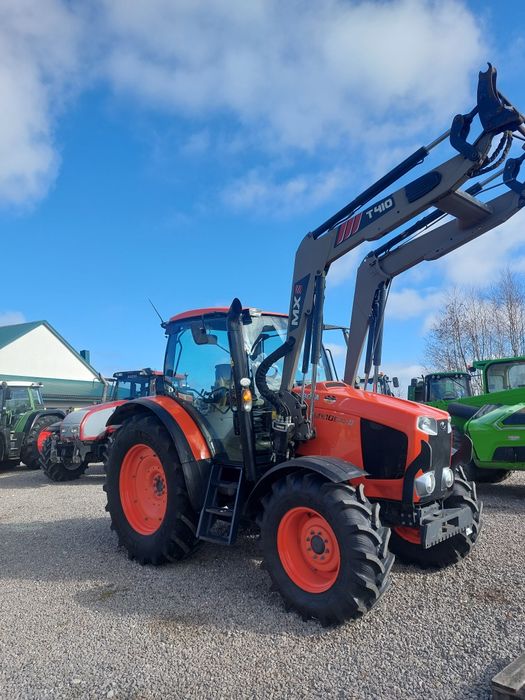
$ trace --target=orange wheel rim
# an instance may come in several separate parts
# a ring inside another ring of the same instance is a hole
[[[340,551],[336,536],[326,519],[317,512],[309,508],[303,507],[297,507],[288,511],[282,518],[278,528],[277,539],[278,552],[282,565],[290,579],[301,589],[310,593],[323,593],[333,586],[338,576],[340,568]]]
[[[414,527],[402,526],[398,526],[393,528],[397,535],[398,535],[403,539],[413,544],[421,545],[421,532],[420,528]]]
[[[122,462],[119,483],[120,498],[125,517],[132,528],[141,535],[151,535],[159,529],[165,517],[167,506],[167,486],[165,473],[161,461],[153,449],[144,444],[136,444],[128,450]]]
[[[39,453],[41,453],[43,448],[43,445],[45,441],[52,433],[51,431],[47,430],[42,430],[39,434],[37,438],[37,448]]]

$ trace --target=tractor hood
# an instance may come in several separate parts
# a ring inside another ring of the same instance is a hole
[[[366,419],[382,423],[382,417],[388,415],[388,424],[402,430],[408,420],[416,422],[418,417],[427,416],[439,420],[448,420],[449,416],[447,412],[436,408],[399,398],[354,388],[342,382],[321,382],[316,385],[316,395],[315,406],[316,410],[325,408],[331,411],[361,416]],[[309,399],[309,387],[306,387],[306,395]]]
[[[78,439],[82,441],[94,441],[105,432],[106,424],[112,414],[115,410],[117,406],[121,405],[125,401],[114,401],[85,408],[69,413],[61,423],[60,436],[62,440],[67,440]]]

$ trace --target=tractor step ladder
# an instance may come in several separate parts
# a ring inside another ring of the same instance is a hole
[[[235,542],[240,514],[240,497],[243,480],[243,467],[225,464],[213,464],[210,475],[204,504],[200,516],[197,531],[197,537],[202,540],[225,545],[230,545]]]

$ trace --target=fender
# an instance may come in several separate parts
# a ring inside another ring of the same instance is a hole
[[[26,422],[24,426],[23,433],[29,433],[37,419],[44,415],[49,416],[56,416],[57,422],[63,420],[66,414],[65,412],[60,409],[54,409],[50,410],[39,410],[32,413],[27,417]]]
[[[107,421],[107,426],[117,426],[132,416],[139,414],[151,414],[155,416],[168,432],[175,446],[181,465],[191,505],[196,511],[200,511],[204,502],[212,461],[210,450],[201,429],[184,408],[177,402],[166,396],[156,396],[130,400],[118,407]]]
[[[314,473],[318,474],[333,483],[344,483],[367,475],[366,471],[349,462],[335,457],[317,456],[302,456],[281,463],[268,470],[257,482],[250,493],[245,504],[245,510],[247,514],[257,510],[257,504],[266,493],[270,490],[272,483],[286,475],[299,471]]]

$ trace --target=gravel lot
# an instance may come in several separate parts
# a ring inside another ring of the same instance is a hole
[[[508,482],[479,488],[485,503],[484,528],[472,557],[447,571],[424,574],[415,569],[395,564],[392,589],[369,616],[329,631],[284,612],[277,594],[270,593],[266,574],[260,569],[256,538],[245,535],[233,549],[207,545],[186,562],[157,569],[137,565],[118,549],[105,512],[102,469],[95,466],[79,481],[63,485],[51,484],[42,473],[19,468],[0,471],[0,698],[241,698],[245,697],[350,698],[488,698],[490,678],[525,649],[525,474],[514,474]]]

